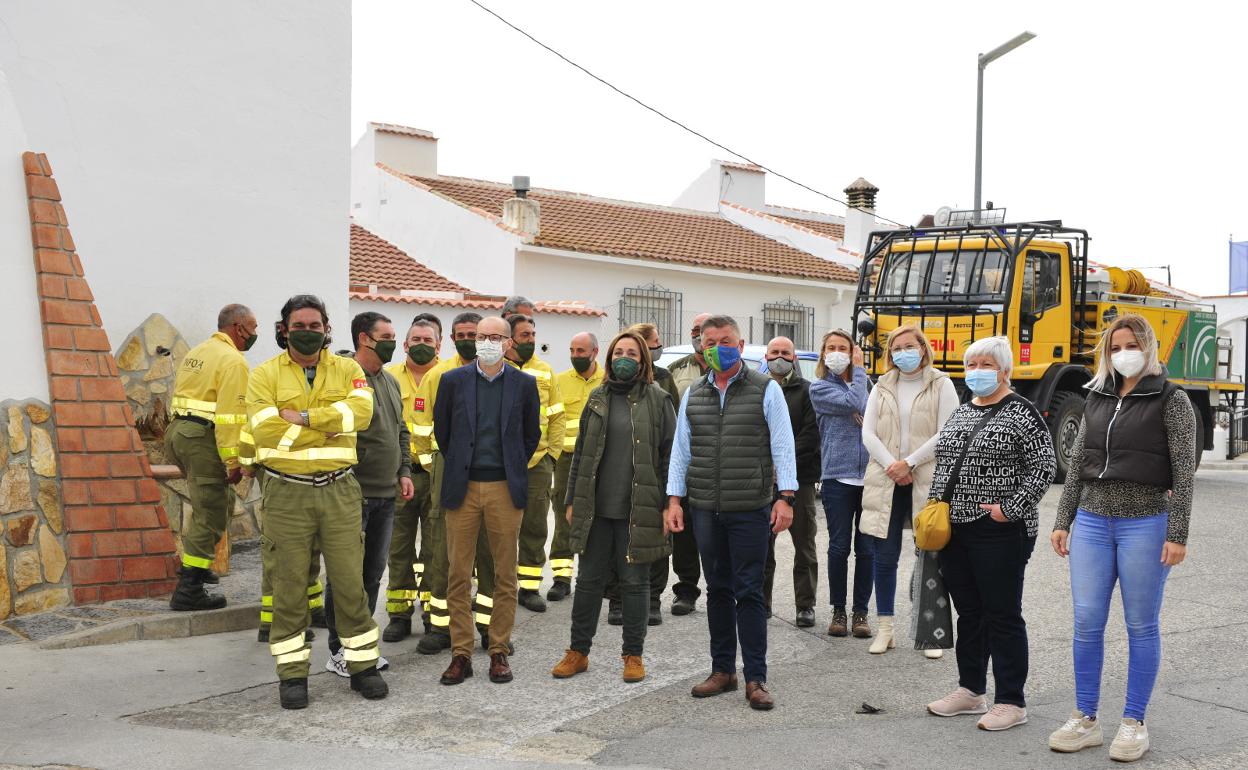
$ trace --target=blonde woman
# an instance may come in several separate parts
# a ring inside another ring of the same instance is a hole
[[[935,447],[942,426],[958,405],[958,395],[948,375],[932,367],[932,351],[926,336],[917,326],[903,325],[888,334],[884,352],[887,370],[879,379],[867,401],[861,437],[870,457],[865,474],[860,531],[873,538],[874,574],[878,629],[869,650],[873,654],[882,654],[895,647],[893,615],[903,527],[912,514],[926,503],[934,467]],[[928,657],[940,657],[940,650],[931,650]]]
[[[1109,752],[1113,760],[1133,762],[1149,750],[1149,736],[1143,720],[1160,664],[1161,644],[1159,618],[1165,582],[1170,569],[1185,559],[1195,466],[1195,414],[1186,393],[1170,382],[1158,356],[1158,345],[1152,326],[1139,315],[1124,315],[1109,325],[1098,347],[1096,376],[1087,387],[1088,399],[1050,541],[1058,556],[1069,556],[1074,612],[1073,648],[1076,707],[1069,721],[1050,736],[1050,749],[1068,753],[1103,744],[1102,728],[1097,720],[1105,631],[1115,582],[1121,593],[1129,647],[1125,707],[1122,721]]]

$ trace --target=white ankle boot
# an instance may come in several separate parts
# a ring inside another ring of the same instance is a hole
[[[943,649],[926,649],[922,651],[926,658],[935,660],[943,657]]]
[[[869,648],[870,654],[884,654],[887,650],[895,648],[894,631],[894,620],[892,616],[879,616],[877,619],[877,628],[875,636]]]

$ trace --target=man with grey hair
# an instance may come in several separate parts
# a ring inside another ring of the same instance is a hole
[[[509,297],[505,300],[500,314],[504,319],[508,319],[513,315],[523,315],[531,317],[535,314],[535,308],[534,303],[526,297],[518,295],[514,295]]]
[[[550,601],[560,601],[570,594],[574,562],[569,542],[570,526],[562,512],[573,455],[579,430],[579,420],[589,394],[603,383],[605,372],[598,362],[599,340],[593,333],[586,331],[577,334],[570,340],[569,351],[572,367],[557,374],[556,383],[564,405],[565,425],[562,453],[555,465],[551,498],[555,508],[555,528],[550,553],[550,561],[554,582],[545,597]]]

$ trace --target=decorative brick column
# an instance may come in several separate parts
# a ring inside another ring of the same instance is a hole
[[[59,192],[45,154],[23,153],[51,401],[57,427],[70,578],[75,604],[170,594],[174,587],[177,568],[174,542],[147,456],[136,429],[109,342],[73,242]]]

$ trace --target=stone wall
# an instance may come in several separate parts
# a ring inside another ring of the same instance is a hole
[[[173,391],[176,371],[189,347],[178,331],[163,315],[156,313],[151,315],[122,342],[115,357],[126,396],[141,434],[150,435],[163,435],[163,429],[168,420],[169,404]]]
[[[55,431],[49,405],[35,400],[9,401],[0,402],[0,521],[4,533],[0,543],[0,620],[14,614],[22,615],[69,604],[70,594],[64,538],[64,523],[60,497]]]

